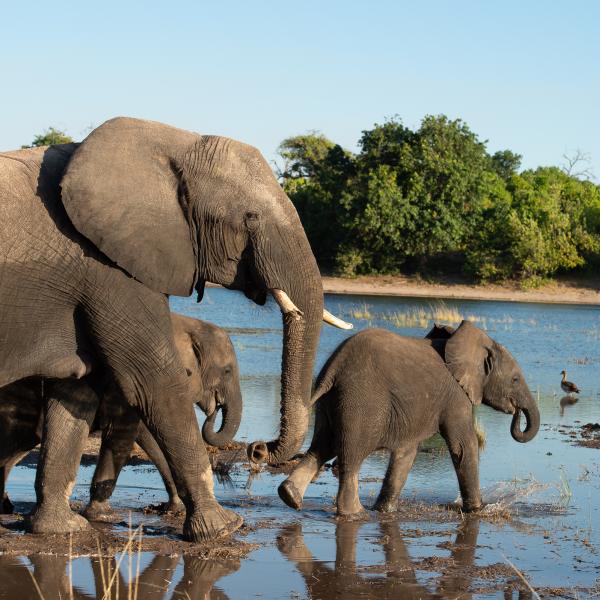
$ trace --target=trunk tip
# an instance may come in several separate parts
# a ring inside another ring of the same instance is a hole
[[[262,441],[252,442],[252,443],[248,445],[247,450],[247,454],[250,462],[256,464],[260,464],[267,461],[269,454],[267,443]]]

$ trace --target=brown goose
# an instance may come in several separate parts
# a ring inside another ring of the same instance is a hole
[[[579,393],[580,391],[576,384],[566,380],[566,371],[564,370],[560,372],[562,376],[561,385],[561,389],[565,392],[569,394],[574,393]]]

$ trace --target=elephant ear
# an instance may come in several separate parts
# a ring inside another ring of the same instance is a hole
[[[473,404],[476,405],[481,403],[486,375],[486,361],[492,349],[493,342],[485,333],[468,321],[463,321],[448,340],[445,347],[445,362],[448,369],[466,393]]]
[[[195,249],[196,239],[187,219],[182,177],[176,163],[194,143],[200,139],[198,135],[154,122],[120,117],[108,121],[93,131],[82,143],[69,163],[61,183],[62,200],[67,213],[77,230],[92,242],[109,258],[138,280],[153,290],[168,294],[190,296],[196,281],[197,263]]]
[[[425,339],[440,340],[447,340],[452,336],[455,331],[453,327],[446,325],[439,325],[435,322],[434,325],[425,337]]]

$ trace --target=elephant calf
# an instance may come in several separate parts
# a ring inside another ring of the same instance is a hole
[[[371,329],[361,332],[342,343],[329,359],[319,375],[312,401],[317,402],[314,434],[310,448],[292,473],[279,487],[280,498],[291,507],[300,509],[306,488],[325,462],[337,456],[339,471],[337,511],[341,515],[351,515],[364,511],[358,496],[358,478],[361,462],[376,449],[389,449],[391,456],[375,509],[384,512],[395,511],[398,497],[414,460],[420,442],[439,432],[447,443],[456,471],[465,512],[476,510],[482,507],[478,473],[479,448],[473,421],[473,407],[483,402],[497,410],[513,414],[511,433],[516,441],[527,442],[535,436],[539,428],[539,411],[517,363],[507,350],[468,321],[463,321],[456,330],[435,326],[425,339],[404,337],[385,330]],[[525,413],[527,423],[525,431],[520,430],[520,411]]]
[[[228,335],[221,329],[209,323],[172,313],[171,318],[176,347],[189,377],[196,403],[207,416],[202,432],[206,442],[218,447],[231,441],[241,423],[242,399],[239,383],[239,371],[234,349]],[[163,507],[168,510],[183,509],[171,473],[164,456],[150,432],[140,420],[138,413],[126,404],[114,386],[108,383],[92,428],[103,430],[102,443],[98,463],[91,486],[90,501],[85,513],[88,518],[103,518],[110,510],[108,500],[114,488],[119,472],[130,454],[135,439],[156,465],[162,477],[169,496],[169,502]],[[0,390],[0,496],[2,500],[0,512],[12,512],[12,506],[4,489],[5,482],[12,467],[40,442],[42,436],[44,396],[50,387],[54,396],[76,405],[97,394],[86,380],[59,380],[54,382],[44,381],[39,378],[30,378],[8,385]],[[219,432],[213,429],[219,409],[223,416]],[[42,511],[44,502],[54,502],[53,498],[42,498]]]

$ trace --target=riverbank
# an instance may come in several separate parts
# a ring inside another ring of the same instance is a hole
[[[394,296],[507,301],[545,303],[600,305],[600,277],[581,280],[564,280],[556,281],[534,289],[522,289],[516,284],[493,284],[477,285],[454,282],[429,283],[413,277],[397,276],[364,276],[350,279],[344,278],[323,276],[324,293],[336,294],[379,295]]]

